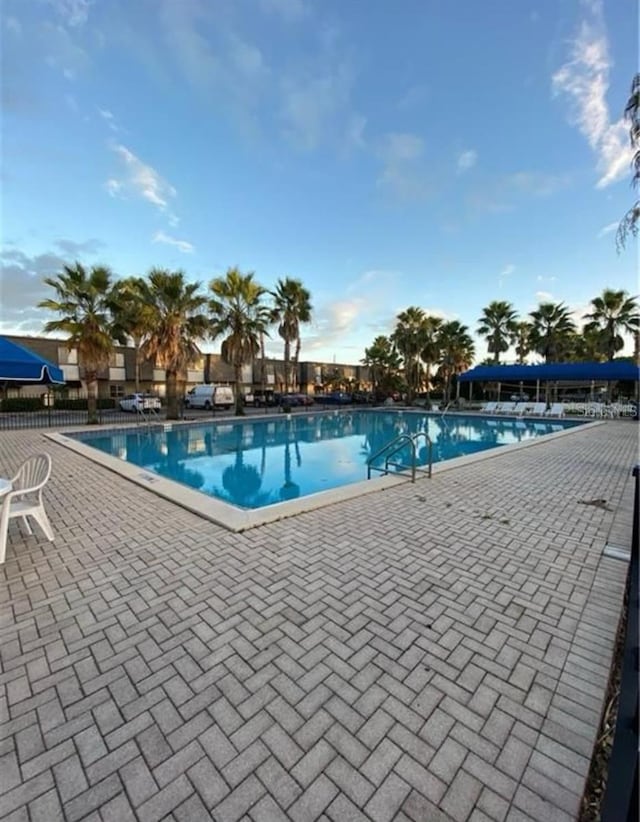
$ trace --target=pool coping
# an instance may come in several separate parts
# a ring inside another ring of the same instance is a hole
[[[386,475],[318,492],[293,500],[276,503],[257,509],[243,509],[122,460],[67,436],[87,432],[87,425],[58,432],[46,432],[45,437],[68,449],[201,517],[236,533],[368,494],[379,492],[404,484],[412,484],[410,476]],[[605,424],[606,420],[596,420],[572,427],[521,443],[514,443],[432,464],[432,474],[434,478],[440,473],[485,460],[497,458],[506,453],[547,443],[557,438]],[[202,425],[202,420],[155,422],[153,427]],[[544,421],[545,417],[511,417],[477,414],[490,419]],[[249,422],[251,418],[222,417],[207,422],[222,424]],[[393,412],[429,414],[420,409],[379,409],[380,413]],[[99,430],[105,433],[115,430],[130,430],[140,425],[125,424]],[[282,413],[260,417],[261,421],[282,420]],[[324,416],[340,413],[333,410],[316,412]],[[416,481],[425,481],[426,473],[419,472]],[[561,422],[562,418],[546,418],[547,422]],[[452,413],[448,416],[469,416],[469,413]],[[581,421],[580,416],[571,421]]]

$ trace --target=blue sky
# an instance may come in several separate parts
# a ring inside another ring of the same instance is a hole
[[[4,0],[2,19],[2,278],[0,282],[0,331],[38,333],[47,317],[33,306],[47,292],[40,281],[76,259],[88,265],[107,264],[119,275],[144,274],[152,265],[182,270],[205,285],[232,265],[251,272],[268,288],[281,276],[300,277],[313,294],[314,322],[304,330],[302,358],[357,363],[375,335],[392,331],[395,314],[412,304],[475,328],[483,307],[494,299],[509,299],[523,316],[543,300],[564,301],[580,315],[605,286],[638,292],[636,248],[616,254],[615,227],[631,203],[628,131],[621,117],[637,62],[637,26],[633,4],[598,0],[458,0],[81,0]],[[277,335],[271,344],[271,353],[282,353]],[[478,340],[479,359],[487,348]]]

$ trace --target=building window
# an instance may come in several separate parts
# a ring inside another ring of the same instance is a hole
[[[109,367],[114,368],[124,368],[125,364],[124,357],[124,353],[114,352],[110,356],[109,363]]]
[[[69,350],[68,348],[61,346],[58,349],[58,363],[61,365],[78,365],[78,351],[74,348]]]
[[[119,384],[110,384],[110,397],[114,399],[121,398],[125,393],[125,389],[123,385]]]

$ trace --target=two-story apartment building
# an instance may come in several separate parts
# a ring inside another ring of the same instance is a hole
[[[98,396],[116,399],[136,390],[136,370],[138,374],[139,390],[156,393],[163,397],[165,390],[165,371],[152,362],[138,357],[134,347],[116,345],[108,366],[98,371]],[[346,390],[358,388],[364,390],[370,387],[369,368],[359,365],[313,362],[298,363],[296,385],[288,388],[312,395],[339,384]],[[66,381],[65,391],[72,397],[81,395],[85,391],[83,370],[78,361],[78,352],[63,340],[44,337],[3,335],[62,368]],[[197,383],[235,384],[234,369],[222,360],[219,354],[203,352],[180,377],[185,391]],[[240,389],[244,394],[262,388],[275,391],[283,391],[285,386],[283,361],[275,358],[257,358],[253,363],[243,367]],[[37,395],[46,392],[46,387],[40,385],[11,389],[11,393],[18,392],[23,395]]]

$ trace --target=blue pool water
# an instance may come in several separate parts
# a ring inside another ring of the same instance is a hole
[[[433,444],[433,463],[538,437],[580,424],[576,422],[541,420],[490,419],[477,416],[448,416],[384,410],[291,415],[269,420],[253,418],[224,424],[213,422],[175,426],[165,432],[162,426],[106,432],[91,432],[69,435],[85,444],[145,469],[242,508],[254,509],[367,479],[367,460],[397,436],[404,433],[427,432]],[[428,463],[425,439],[420,439],[418,455],[421,466]],[[393,461],[408,463],[410,454],[407,447]]]

